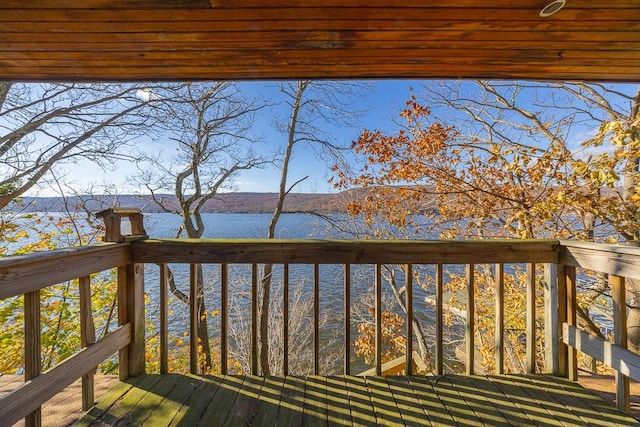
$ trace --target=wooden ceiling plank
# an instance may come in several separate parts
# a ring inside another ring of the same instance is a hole
[[[32,10],[0,10],[0,19],[5,22],[73,22],[77,23],[92,22],[116,23],[153,22],[163,22],[169,25],[173,22],[225,22],[248,21],[291,21],[342,20],[355,21],[384,20],[388,22],[399,21],[405,22],[423,21],[471,22],[491,21],[495,22],[522,21],[554,22],[575,21],[633,21],[640,18],[640,10],[637,6],[625,9],[613,9],[606,7],[599,9],[565,9],[560,13],[547,18],[539,18],[539,11],[525,8],[509,9],[492,7],[470,8],[463,9],[447,7],[423,8],[408,7],[352,8],[264,8],[240,9],[236,8],[195,10],[187,9],[163,10],[82,10],[43,10],[34,18]]]
[[[97,33],[151,33],[222,32],[314,31],[318,30],[333,31],[416,31],[449,32],[453,31],[497,33],[502,32],[533,32],[537,33],[554,32],[607,32],[615,33],[632,32],[637,34],[640,30],[640,19],[623,21],[572,21],[567,23],[561,22],[515,21],[503,22],[499,21],[463,22],[436,20],[422,21],[348,20],[276,21],[222,21],[218,22],[200,21],[174,21],[167,23],[158,21],[148,22],[124,22],[120,23],[84,21],[80,22],[45,22],[5,21],[0,28],[0,32],[27,33],[80,33],[84,34]]]
[[[79,70],[75,67],[46,69],[29,67],[16,69],[25,80],[31,79],[42,80],[44,76],[48,80],[73,78],[86,81],[101,80],[108,81],[151,80],[202,79],[291,79],[303,74],[309,78],[331,79],[336,78],[384,78],[392,74],[399,78],[479,78],[512,79],[517,78],[541,80],[575,80],[575,72],[572,67],[561,69],[550,67],[535,69],[525,66],[496,67],[489,71],[484,66],[477,68],[467,66],[449,67],[434,69],[426,68],[420,64],[387,65],[383,64],[378,66],[361,66],[347,65],[328,68],[308,67],[304,66],[275,68],[270,66],[266,67],[224,67],[218,71],[214,68],[184,67],[173,67],[123,68],[119,69],[95,67]],[[604,70],[594,66],[593,71],[585,71],[581,74],[590,80],[609,81],[607,80],[638,81],[638,68],[612,67]]]
[[[45,47],[49,43],[65,43],[81,45],[94,44],[97,50],[104,44],[120,45],[124,50],[135,50],[145,43],[165,44],[178,43],[199,43],[201,49],[212,50],[224,47],[234,47],[238,49],[256,49],[268,45],[274,48],[315,48],[319,49],[354,48],[366,43],[379,43],[380,48],[410,46],[418,47],[428,43],[443,43],[444,46],[464,48],[473,43],[490,48],[513,49],[523,48],[554,49],[570,48],[582,44],[586,49],[603,48],[633,50],[640,49],[640,42],[637,32],[621,32],[617,33],[603,32],[590,33],[584,32],[510,32],[418,31],[316,31],[254,32],[202,32],[165,34],[161,33],[96,33],[78,34],[62,33],[46,34],[39,36],[33,33],[0,33],[0,40],[6,40],[0,48],[19,48],[22,43],[38,43]]]
[[[311,55],[290,57],[285,55],[239,55],[233,58],[226,57],[204,58],[197,59],[184,57],[168,59],[160,57],[156,58],[145,58],[129,59],[125,66],[120,58],[105,58],[97,56],[81,60],[61,57],[56,59],[20,59],[4,58],[0,60],[0,67],[37,67],[52,68],[59,67],[65,62],[73,61],[75,67],[88,68],[97,66],[115,69],[137,67],[144,68],[157,66],[159,59],[165,67],[233,67],[270,66],[275,67],[304,66],[321,66],[327,63],[327,59]],[[579,59],[569,60],[561,59],[533,60],[515,56],[497,59],[489,56],[446,58],[430,56],[428,51],[420,53],[414,51],[392,56],[379,56],[360,57],[351,55],[347,52],[341,55],[332,56],[330,60],[332,65],[343,65],[372,66],[381,64],[402,66],[408,64],[418,64],[443,67],[460,65],[467,66],[484,66],[501,67],[523,65],[531,67],[550,66],[567,68],[579,65],[583,66],[598,67],[604,70],[611,68],[612,60],[605,58]],[[640,67],[640,59],[626,59],[624,64],[626,68]]]
[[[560,57],[557,52],[552,50],[536,50],[458,49],[441,49],[433,47],[418,47],[407,49],[361,49],[327,50],[294,49],[288,50],[245,50],[235,53],[245,58],[261,58],[265,57],[282,58],[317,58],[325,60],[342,57],[358,58],[395,57],[418,55],[427,55],[445,60],[452,58],[492,58],[496,60],[501,60],[514,58],[523,61],[544,61],[557,60],[579,62],[579,61],[600,60],[606,61],[619,60],[635,61],[640,60],[640,50],[634,52],[620,51],[587,50],[579,51],[564,51]],[[224,50],[200,51],[176,50],[161,50],[163,46],[157,46],[158,50],[144,51],[77,51],[73,50],[61,51],[55,50],[26,52],[22,50],[18,51],[5,51],[3,58],[18,60],[52,60],[95,61],[98,56],[104,60],[136,61],[141,59],[160,60],[178,60],[182,59],[209,60],[227,59],[231,56]]]
[[[78,42],[69,38],[61,38],[53,39],[46,43],[40,42],[18,42],[11,44],[0,44],[0,51],[46,52],[50,51],[69,52],[75,51],[112,52],[137,52],[162,51],[172,52],[189,51],[224,51],[229,55],[247,50],[268,50],[272,51],[297,50],[313,50],[331,52],[337,49],[425,49],[502,51],[501,50],[537,51],[543,49],[561,57],[568,52],[578,52],[608,51],[637,53],[640,49],[637,42],[570,42],[551,40],[542,44],[538,41],[526,41],[513,39],[495,43],[471,40],[459,41],[437,40],[433,41],[400,39],[380,40],[360,40],[348,43],[339,43],[330,37],[323,38],[318,36],[306,38],[296,37],[290,39],[270,40],[266,37],[249,43],[241,39],[218,39],[206,40],[207,46],[203,46],[203,40],[182,41],[178,42],[169,41],[165,42],[157,41],[133,43],[118,40],[128,39],[117,34],[112,36],[115,40],[110,43]]]
[[[0,9],[28,9],[32,10],[55,9],[130,9],[134,8],[143,10],[163,8],[265,8],[306,7],[310,8],[323,7],[390,7],[398,4],[398,0],[152,0],[17,0],[3,0],[0,4]],[[529,0],[491,0],[491,6],[502,8],[524,8],[538,10],[551,1]],[[402,6],[421,8],[429,8],[442,6],[442,0],[402,0]],[[486,0],[446,0],[446,6],[454,8],[463,8],[476,7],[487,4]],[[583,9],[603,8],[602,3],[591,0],[571,0],[567,7]],[[637,0],[609,0],[605,3],[607,8],[631,8],[637,6]]]
[[[549,18],[539,18],[540,0],[498,0],[488,3],[484,0],[406,0],[274,0],[41,0],[21,1],[5,0],[0,5],[0,79],[67,80],[207,79],[309,78],[460,77],[547,79],[640,80],[638,63],[640,48],[640,4],[635,0],[611,0],[605,3],[588,0],[572,0],[563,10]]]

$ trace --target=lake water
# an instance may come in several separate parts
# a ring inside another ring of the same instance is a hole
[[[342,265],[322,265],[320,269],[319,302],[321,316],[324,320],[320,337],[327,346],[323,351],[342,353],[344,314],[344,275]],[[264,238],[271,215],[267,214],[205,214],[203,218],[207,227],[203,237],[216,238]],[[373,303],[374,266],[354,266],[352,270],[351,301],[352,312],[351,332],[352,340],[358,335],[357,326],[359,322],[371,320],[367,302]],[[250,265],[234,265],[229,268],[230,282],[229,296],[235,309],[229,314],[234,327],[241,323],[247,329],[250,324],[250,296],[251,270]],[[281,217],[277,230],[278,238],[340,238],[340,233],[317,217],[301,214],[288,214]],[[303,309],[301,328],[312,323],[311,305],[304,302],[312,297],[313,281],[313,265],[290,265],[290,310]],[[145,229],[151,238],[175,238],[181,222],[178,216],[167,214],[145,214]],[[220,266],[207,264],[204,269],[206,287],[205,296],[208,311],[220,310]],[[170,327],[173,333],[177,335],[188,329],[188,310],[186,305],[174,299],[171,306]],[[145,271],[146,290],[151,300],[149,315],[153,318],[158,302],[159,269],[149,264]],[[417,286],[414,293],[416,315],[422,321],[433,325],[431,307],[425,303],[426,292]],[[171,265],[176,281],[176,287],[185,294],[189,294],[189,274],[187,265]],[[282,266],[276,266],[273,279],[274,295],[272,306],[278,313],[282,308]],[[350,350],[354,373],[369,368]],[[212,316],[209,323],[211,337],[219,336],[219,316]],[[393,301],[393,295],[389,289],[384,290],[386,308],[399,313]],[[402,284],[403,280],[401,273],[398,279]],[[281,323],[272,326],[281,329]],[[299,294],[300,299],[296,299],[295,292]]]

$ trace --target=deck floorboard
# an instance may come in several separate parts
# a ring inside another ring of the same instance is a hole
[[[490,376],[396,377],[312,376],[306,377],[202,376],[176,374],[150,375],[135,378],[126,383],[119,383],[99,399],[96,405],[75,425],[89,426],[119,425],[178,426],[213,425],[253,426],[370,425],[549,425],[640,426],[639,422],[622,414],[605,401],[573,382],[549,376]]]

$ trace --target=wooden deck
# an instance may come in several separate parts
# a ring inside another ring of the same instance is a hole
[[[315,376],[305,377],[206,376],[169,374],[140,376],[116,386],[102,397],[98,402],[76,425],[133,425],[166,426],[221,425],[238,426],[355,425],[360,426],[383,425],[537,425],[639,426],[639,422],[620,413],[608,403],[573,382],[549,376],[472,376],[448,375],[440,377],[407,377],[399,376],[377,377],[336,376],[326,377]]]
[[[77,380],[42,406],[42,425],[48,427],[62,427],[70,425],[82,416],[81,380]],[[95,388],[95,396],[98,398],[115,386],[119,383],[118,375],[96,375],[94,380]],[[0,375],[0,396],[16,389],[20,386],[24,384],[24,375]],[[24,426],[24,421],[20,421],[12,427],[20,427]],[[0,413],[0,426],[5,427]]]

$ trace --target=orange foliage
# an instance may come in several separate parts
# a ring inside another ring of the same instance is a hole
[[[381,329],[382,341],[381,362],[385,363],[405,354],[406,340],[402,333],[403,329],[404,319],[394,312],[386,311],[381,313],[382,321]],[[359,324],[357,328],[360,335],[355,341],[355,351],[356,355],[365,359],[365,363],[370,364],[374,362],[375,358],[375,325],[372,323],[364,322]],[[374,309],[370,308],[370,315],[374,317]]]

